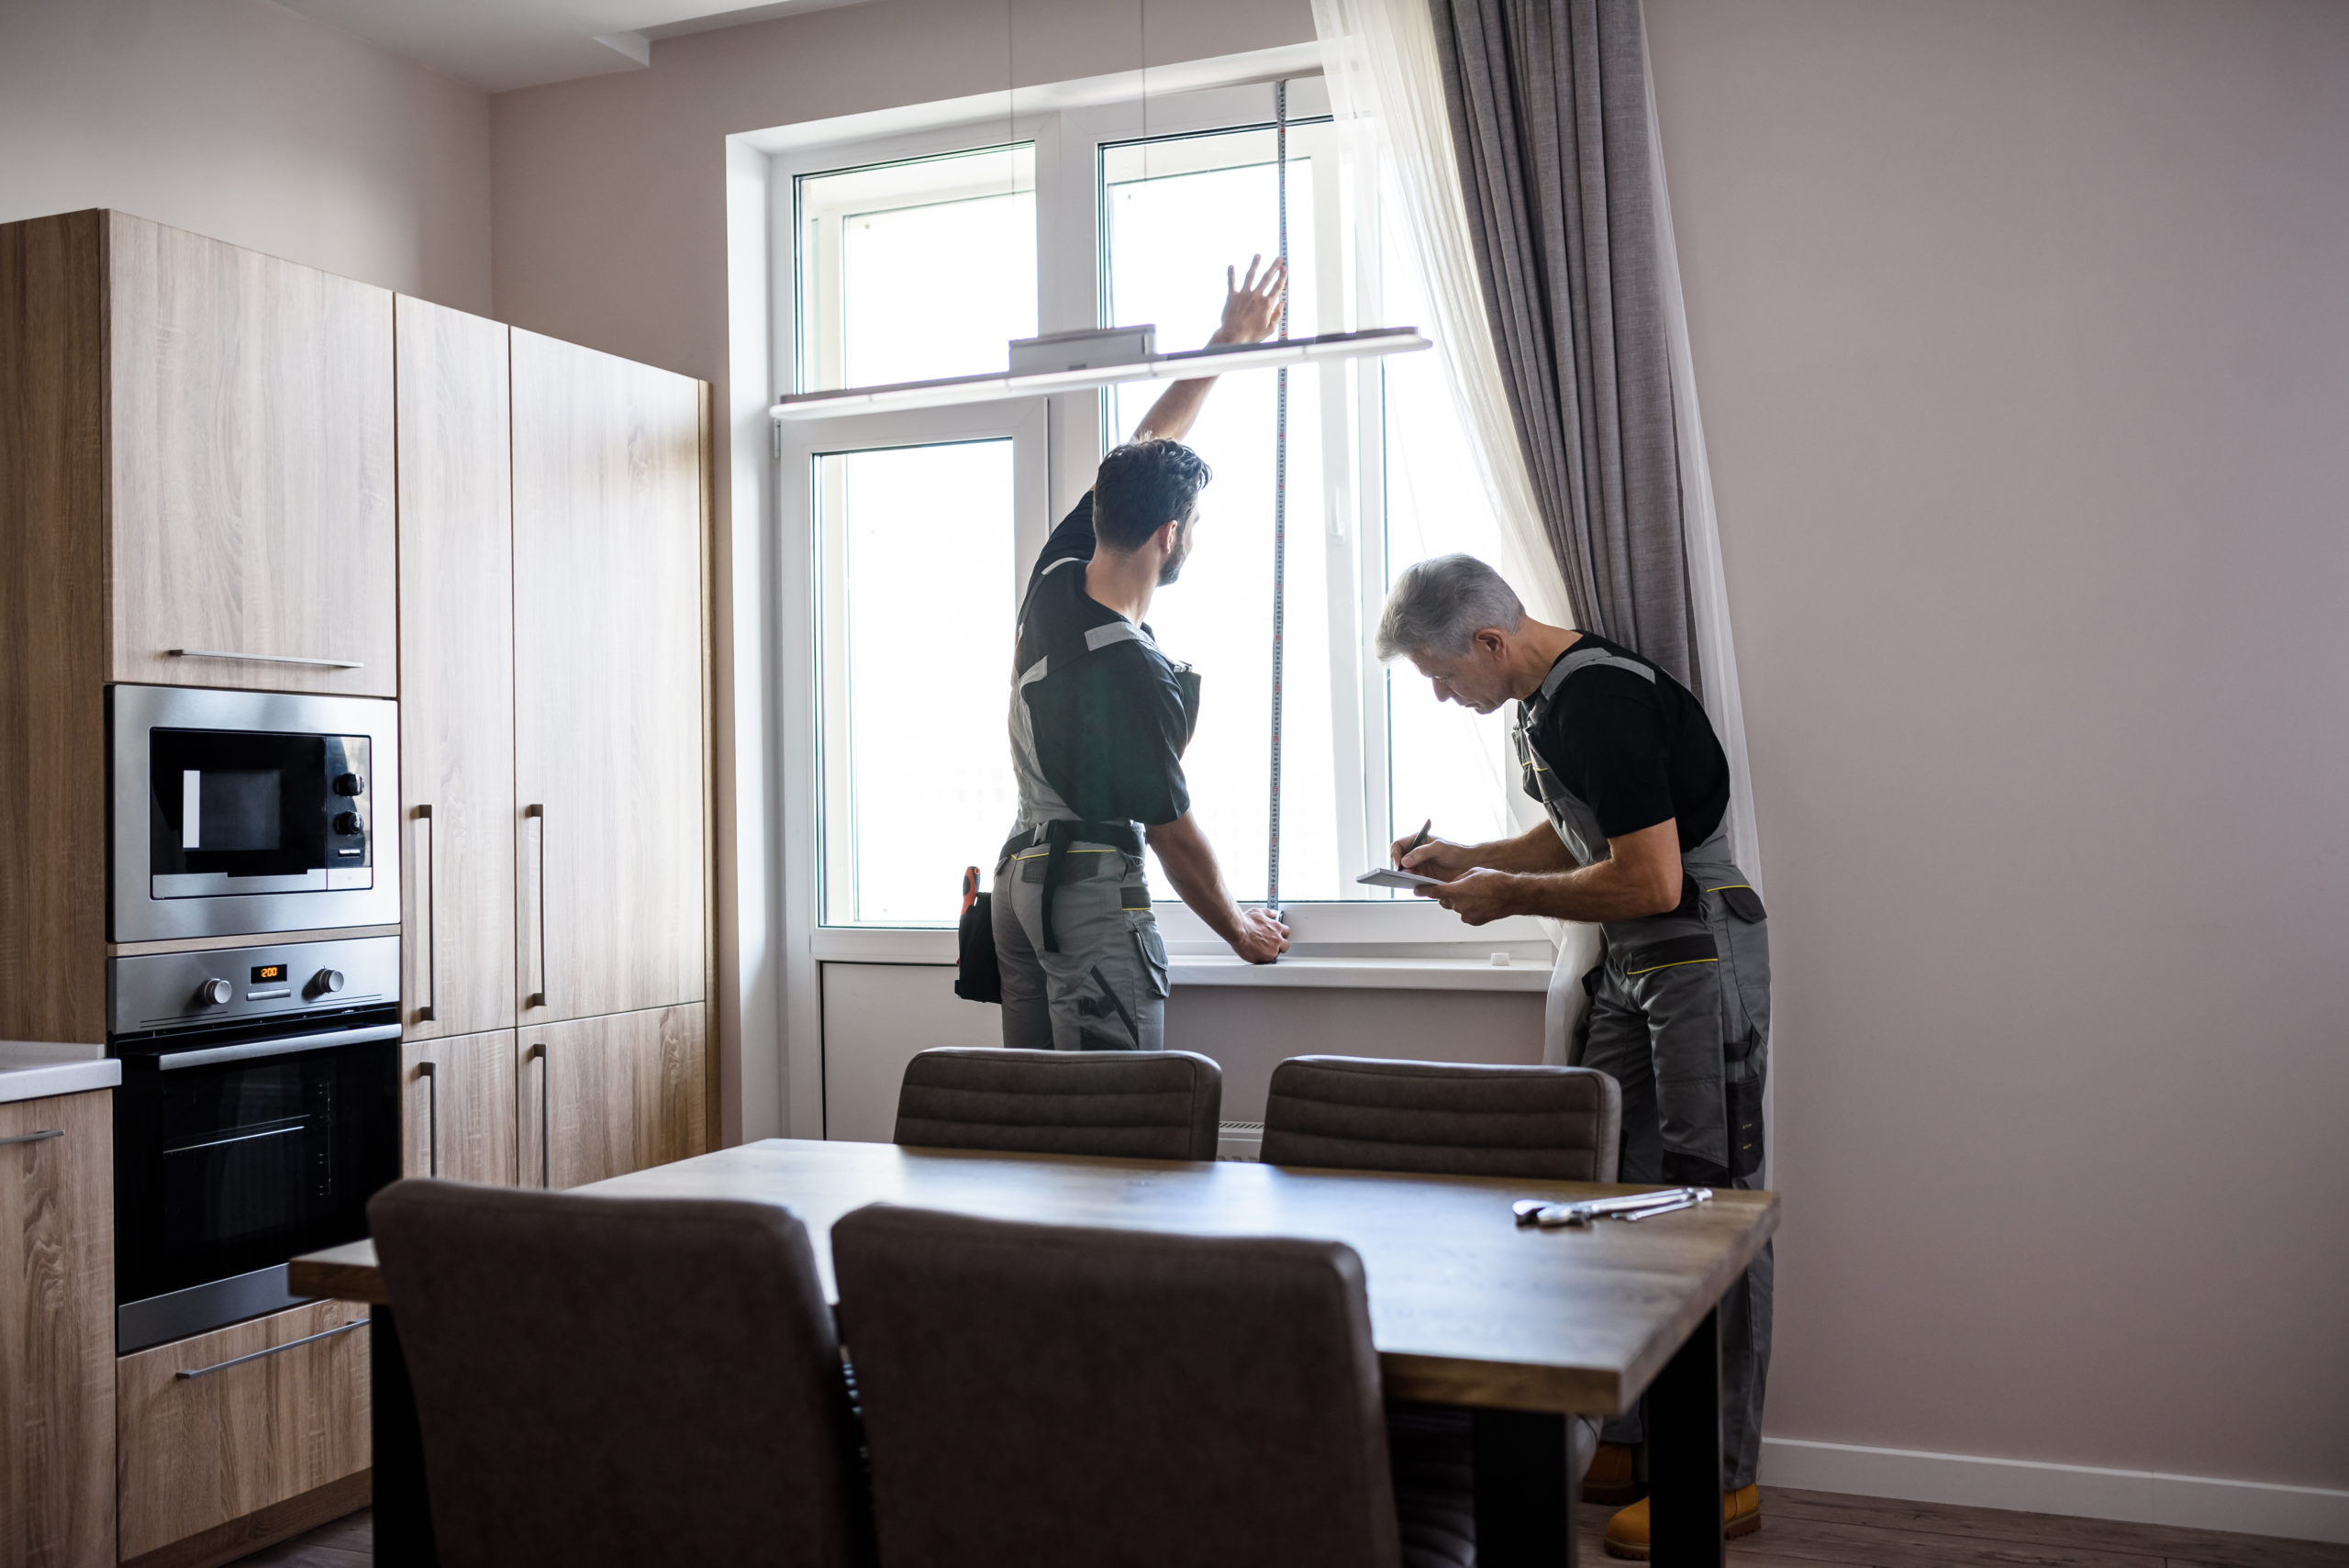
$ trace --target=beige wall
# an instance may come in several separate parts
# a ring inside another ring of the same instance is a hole
[[[454,306],[485,313],[491,303],[488,97],[264,0],[7,0],[0,6],[0,221],[106,206]]]
[[[1787,1199],[1769,1428],[1774,1435],[2338,1487],[2349,1485],[2349,7],[2324,0],[1986,0],[1924,6],[1866,0],[1647,0],[1652,54],[1744,687],[1777,970],[1776,1178]]]

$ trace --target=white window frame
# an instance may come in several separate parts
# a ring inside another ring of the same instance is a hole
[[[804,714],[804,721],[786,721],[786,738],[807,737],[796,751],[807,762],[794,773],[808,786],[785,790],[785,863],[809,869],[793,881],[792,894],[805,898],[811,954],[817,961],[884,958],[903,953],[907,938],[952,937],[934,927],[898,927],[881,924],[829,925],[823,920],[824,880],[842,873],[822,817],[829,773],[846,765],[826,744],[820,704],[828,697],[845,702],[846,653],[843,626],[819,607],[836,595],[836,585],[818,579],[839,570],[839,552],[818,548],[829,520],[819,517],[808,476],[818,455],[992,439],[1013,441],[1015,574],[1004,590],[1014,596],[1049,534],[1046,421],[1042,398],[792,422],[778,442],[778,495],[784,603],[806,606],[803,638],[807,657],[787,659],[783,684],[787,714]],[[954,659],[996,657],[1008,675],[1011,649],[952,651]]]
[[[1035,150],[1040,332],[1098,326],[1101,291],[1100,157],[1104,144],[1270,124],[1270,76],[1245,83],[1174,92],[1102,94],[1097,83],[1067,84],[1065,106],[1006,115],[1000,95],[951,123],[819,140],[802,128],[783,138],[737,138],[738,174],[764,164],[764,243],[737,249],[737,260],[763,249],[769,291],[757,312],[767,330],[768,390],[793,392],[800,362],[796,192],[801,176],[1030,142]],[[770,427],[762,444],[772,458],[760,487],[776,521],[772,653],[780,667],[766,677],[774,703],[781,913],[793,1039],[816,1028],[816,963],[822,961],[951,962],[956,940],[952,929],[824,927],[816,882],[821,862],[812,532],[807,506],[804,455],[885,420],[936,421],[921,428],[999,429],[1001,406],[867,416]],[[1324,420],[1352,420],[1351,439],[1324,450],[1353,451],[1354,473],[1328,489],[1333,503],[1320,527],[1351,531],[1359,592],[1331,614],[1333,645],[1342,636],[1348,657],[1332,669],[1353,671],[1355,734],[1364,761],[1386,755],[1386,695],[1362,609],[1385,583],[1382,417],[1375,360],[1321,368],[1345,393],[1323,397]],[[1553,946],[1542,921],[1519,917],[1473,930],[1425,900],[1289,903],[1296,957],[1460,960],[1509,950],[1519,964],[1546,963]],[[1031,410],[1040,403],[1048,471],[1045,531],[1088,489],[1103,442],[1107,395],[1087,390],[1012,406]],[[1162,897],[1154,906],[1171,951],[1179,956],[1223,953],[1223,943],[1180,901]],[[1289,75],[1289,117],[1309,121],[1328,114],[1326,91],[1317,74]],[[1042,544],[1022,495],[1019,558],[1023,574]],[[1219,854],[1234,862],[1264,852],[1262,844],[1220,844]],[[1359,225],[1376,221],[1362,192],[1347,192]],[[1385,777],[1364,792],[1366,808],[1384,816]],[[1377,247],[1364,239],[1354,247],[1364,266],[1376,267]],[[905,439],[857,437],[862,445],[898,445]],[[1340,200],[1335,181],[1319,183],[1326,201]]]

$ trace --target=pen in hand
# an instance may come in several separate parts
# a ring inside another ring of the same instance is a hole
[[[1397,859],[1397,866],[1400,868],[1402,861],[1427,841],[1432,824],[1431,816],[1410,842]]]

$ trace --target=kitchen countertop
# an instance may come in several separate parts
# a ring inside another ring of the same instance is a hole
[[[0,1040],[0,1104],[117,1086],[122,1079],[120,1062],[106,1056],[104,1045]]]

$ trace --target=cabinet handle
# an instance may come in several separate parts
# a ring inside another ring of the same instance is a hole
[[[538,986],[527,998],[526,1006],[541,1008],[547,1006],[546,919],[545,878],[547,852],[545,807],[541,803],[526,806],[525,817],[539,822],[539,849],[537,869],[536,942],[538,952]]]
[[[354,670],[363,668],[362,662],[306,656],[294,656],[192,649],[170,649],[165,651],[167,656],[177,658],[259,662],[306,666],[342,670]]]
[[[363,1318],[328,1330],[199,1369],[175,1371],[175,1380],[193,1379],[243,1363],[281,1353],[305,1344],[348,1332],[366,1326],[370,1319]]]
[[[427,1059],[417,1064],[418,1074],[428,1081],[429,1130],[429,1154],[428,1166],[429,1175],[438,1177],[438,1107],[436,1062]]]
[[[64,1129],[43,1129],[28,1133],[0,1138],[0,1146],[29,1143],[64,1136]]]
[[[437,1013],[437,929],[436,867],[437,836],[434,829],[433,807],[426,803],[414,807],[414,815],[423,844],[423,888],[425,914],[426,999],[416,1009],[417,1022],[435,1021]]]
[[[542,1190],[551,1190],[550,1093],[551,1056],[545,1044],[540,1041],[531,1047],[540,1063],[541,1183]]]

